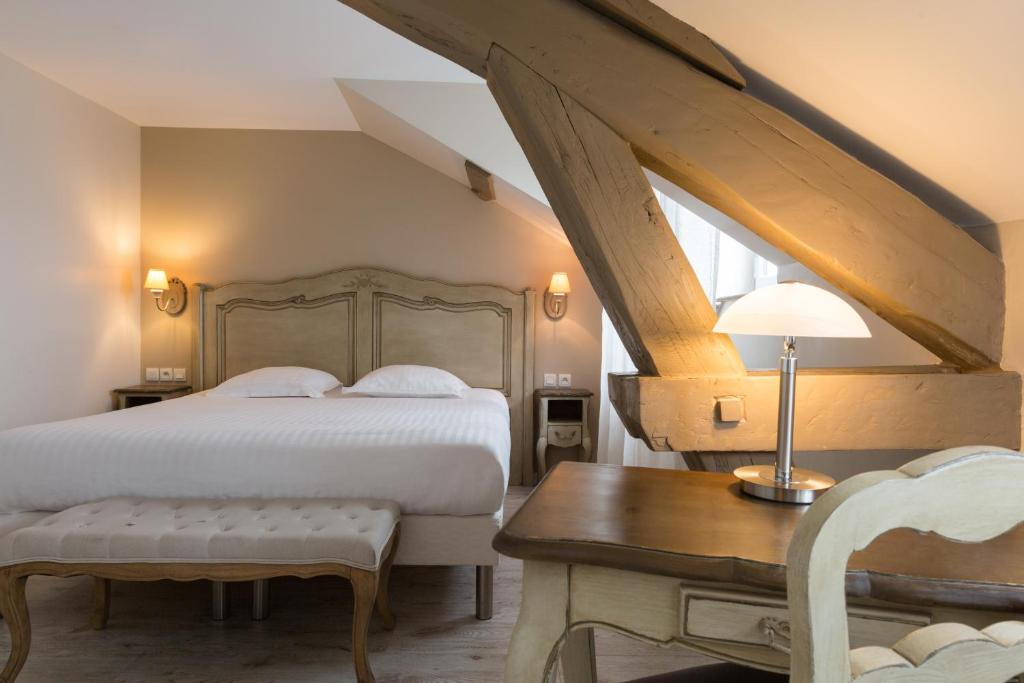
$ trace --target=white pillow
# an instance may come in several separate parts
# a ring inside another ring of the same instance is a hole
[[[357,393],[377,397],[405,397],[438,398],[461,397],[471,388],[453,374],[441,369],[427,366],[411,365],[390,365],[378,369],[367,374],[349,389],[349,393]]]
[[[206,393],[211,396],[240,397],[299,397],[322,398],[325,392],[340,386],[338,379],[329,373],[319,370],[301,367],[265,367],[238,375],[229,379]]]

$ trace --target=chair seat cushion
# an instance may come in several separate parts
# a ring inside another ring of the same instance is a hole
[[[65,563],[130,563],[134,562],[310,564],[328,562],[374,571],[379,568],[400,516],[398,506],[394,502],[368,499],[244,499],[220,500],[114,498],[73,507],[0,537],[0,566],[41,561]]]
[[[630,683],[786,683],[790,680],[787,674],[772,673],[729,663],[702,666],[670,673],[635,680]]]

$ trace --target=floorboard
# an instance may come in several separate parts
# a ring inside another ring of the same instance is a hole
[[[276,579],[271,584],[271,617],[264,622],[252,622],[248,615],[251,596],[245,583],[232,586],[230,619],[220,623],[209,619],[209,585],[205,583],[114,583],[110,625],[104,632],[91,631],[88,626],[92,596],[92,579],[35,577],[28,582],[33,632],[32,652],[18,683],[294,683],[349,682],[355,680],[349,653],[352,594],[345,580],[326,577],[308,580]],[[495,573],[494,619],[483,623],[474,618],[474,570],[470,567],[396,567],[392,575],[393,605],[399,622],[395,631],[386,633],[375,620],[370,635],[371,662],[381,683],[501,682],[506,648],[518,611],[521,587],[521,562],[503,558]],[[598,671],[600,683],[613,683],[711,661],[681,649],[664,650],[604,631],[597,634]],[[528,489],[514,487],[507,498],[506,518],[524,501]],[[5,628],[0,628],[0,658],[6,658],[10,642]]]

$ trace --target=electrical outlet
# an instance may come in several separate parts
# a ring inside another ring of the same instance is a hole
[[[159,381],[159,368],[153,367],[146,367],[145,370],[145,380],[148,382],[155,382]]]
[[[186,368],[173,368],[173,380],[177,382],[179,381],[182,382],[186,381]]]
[[[556,387],[557,383],[556,374],[552,373],[544,373],[544,381],[543,383],[544,387]]]
[[[572,384],[571,378],[571,374],[564,373],[560,373],[558,376],[558,386],[561,388],[571,388]]]
[[[161,367],[159,370],[159,381],[163,382],[166,381],[172,381],[173,375],[172,368],[167,368]]]

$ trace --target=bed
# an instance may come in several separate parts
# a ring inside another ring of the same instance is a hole
[[[534,480],[529,445],[533,380],[533,291],[516,292],[493,285],[456,285],[373,268],[357,268],[269,283],[252,282],[193,287],[193,396],[106,414],[0,432],[0,528],[15,519],[111,496],[214,497],[379,497],[395,500],[403,509],[403,537],[396,563],[416,565],[476,565],[479,617],[489,613],[491,570],[498,558],[490,543],[500,524],[506,486]],[[461,399],[372,398],[332,392],[322,399],[244,399],[208,396],[204,392],[231,377],[260,367],[292,365],[327,370],[348,386],[373,369],[396,364],[431,365],[454,373],[474,389]]]

